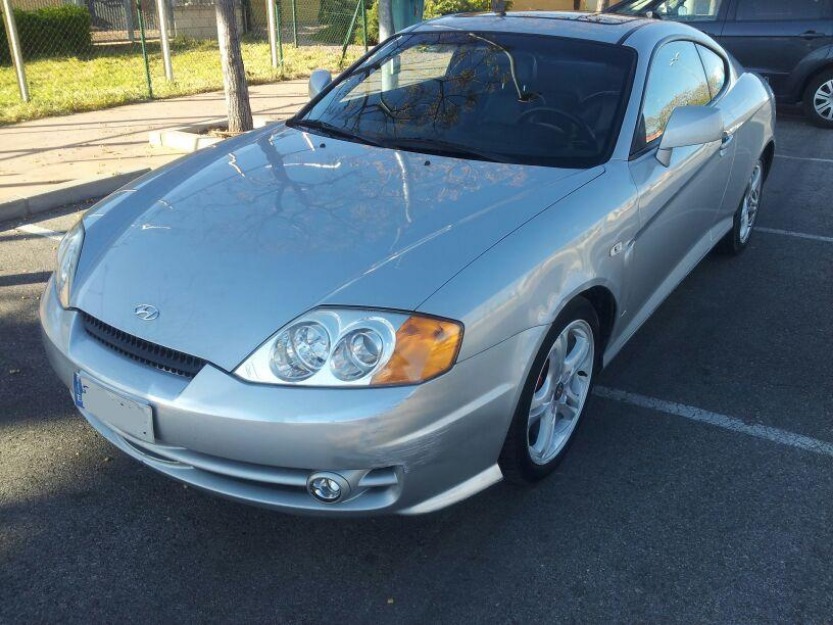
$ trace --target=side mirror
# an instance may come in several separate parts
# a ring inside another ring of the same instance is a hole
[[[311,99],[315,97],[329,85],[333,78],[328,70],[318,69],[313,71],[309,78],[308,85],[309,96]]]
[[[666,167],[670,166],[671,154],[674,148],[699,145],[722,140],[724,131],[724,124],[721,112],[717,109],[705,106],[682,106],[674,110],[665,128],[656,157],[659,162]]]

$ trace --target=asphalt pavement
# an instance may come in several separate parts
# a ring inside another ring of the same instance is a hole
[[[36,304],[53,265],[58,236],[77,220],[85,206],[70,207],[28,224],[0,223],[0,623],[75,622],[398,623],[829,623],[833,617],[833,313],[833,133],[812,128],[799,118],[779,118],[777,156],[750,248],[737,259],[711,254],[671,296],[602,375],[583,428],[558,472],[534,488],[522,489],[501,484],[459,505],[428,516],[340,520],[288,516],[215,498],[166,479],[113,449],[75,412],[68,391],[54,378],[40,344]]]

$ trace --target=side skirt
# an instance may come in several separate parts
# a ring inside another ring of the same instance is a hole
[[[617,339],[609,344],[603,356],[603,365],[607,366],[631,338],[664,301],[714,247],[732,227],[734,215],[730,215],[714,225],[706,234],[689,252],[661,284],[641,309],[633,318],[630,324],[622,331]]]

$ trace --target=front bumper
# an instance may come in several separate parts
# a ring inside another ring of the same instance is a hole
[[[51,280],[41,301],[40,312],[44,343],[50,362],[65,385],[72,389],[74,373],[81,371],[119,393],[148,402],[153,407],[154,442],[140,440],[108,424],[107,417],[80,410],[93,427],[122,451],[172,478],[228,498],[285,511],[339,515],[388,513],[415,514],[433,511],[466,498],[502,479],[497,460],[529,364],[545,329],[535,327],[456,365],[449,373],[422,385],[409,387],[330,389],[280,387],[246,383],[209,363],[191,380],[138,364],[102,345],[86,333],[78,313],[60,308]],[[307,477],[317,471],[333,471],[345,477],[351,485],[351,496],[335,504],[321,503],[306,492]]]

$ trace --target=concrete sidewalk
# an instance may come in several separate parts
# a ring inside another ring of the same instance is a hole
[[[0,128],[0,203],[30,197],[35,194],[58,189],[72,181],[108,176],[143,168],[155,168],[183,155],[167,149],[151,147],[148,141],[148,131],[203,122],[226,115],[225,101],[221,91],[180,98],[139,103],[109,109],[41,119]],[[307,80],[296,80],[250,87],[250,97],[253,113],[282,119],[292,115],[307,99]]]

